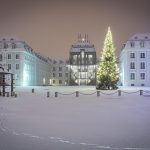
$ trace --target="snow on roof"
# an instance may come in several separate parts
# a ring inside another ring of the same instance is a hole
[[[134,35],[128,40],[150,40],[150,33],[138,33]]]

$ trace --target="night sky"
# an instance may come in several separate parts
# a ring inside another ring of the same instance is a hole
[[[95,46],[99,57],[100,52],[102,49],[105,35],[107,31],[108,26],[112,27],[111,28],[115,45],[117,54],[119,54],[120,49],[123,43],[130,37],[136,33],[141,33],[150,32],[150,0],[39,0],[0,0],[0,37],[17,37],[21,40],[26,41],[34,50],[43,54],[50,57],[64,57],[68,58],[70,46],[77,41],[77,36],[79,33],[83,34],[88,34],[90,40]]]

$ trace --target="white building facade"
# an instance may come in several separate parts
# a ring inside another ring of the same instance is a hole
[[[150,86],[150,33],[146,33],[148,34],[136,34],[133,36],[125,43],[120,55],[120,61],[119,59],[120,67],[120,84],[123,86]]]
[[[50,85],[69,85],[70,77],[69,61],[64,59],[51,59],[50,74]]]
[[[40,54],[35,52],[32,48],[25,43],[25,42],[12,39],[2,39],[0,42],[0,66],[12,73],[14,74],[14,81],[15,85],[21,86],[34,85],[49,85],[49,81],[50,77],[49,73],[50,71],[50,65],[49,58],[46,58],[41,55]]]

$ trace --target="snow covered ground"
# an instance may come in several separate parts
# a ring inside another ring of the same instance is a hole
[[[150,150],[150,92],[150,88],[142,88],[147,92],[143,92],[144,96],[140,96],[139,91],[140,88],[123,88],[122,96],[118,96],[118,91],[101,91],[100,96],[97,98],[95,87],[90,86],[88,87],[76,87],[53,86],[55,87],[17,87],[16,90],[18,94],[18,98],[0,97],[0,150],[107,150]],[[80,91],[79,97],[75,97],[75,91]],[[35,93],[30,92],[32,88],[34,88]],[[50,92],[50,97],[47,97],[47,92]],[[55,92],[59,92],[57,97],[55,97]],[[71,95],[61,95],[69,93]]]

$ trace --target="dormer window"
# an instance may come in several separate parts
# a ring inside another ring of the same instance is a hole
[[[8,44],[4,43],[4,49],[7,49],[8,48]]]
[[[131,49],[132,48],[136,45],[135,44],[132,40],[132,42],[130,42]]]
[[[141,48],[144,47],[144,41],[142,41],[141,40],[140,45]]]
[[[135,37],[136,41],[138,38],[136,35]]]
[[[146,37],[145,35],[145,39],[148,39],[147,35]]]
[[[12,43],[12,49],[15,49],[16,48],[16,44],[14,43]]]

